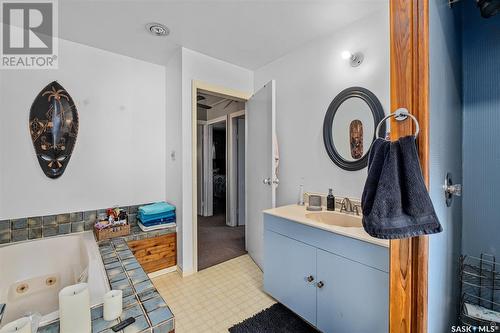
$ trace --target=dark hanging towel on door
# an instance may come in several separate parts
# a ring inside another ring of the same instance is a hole
[[[367,233],[376,238],[391,239],[399,239],[441,232],[442,228],[438,220],[424,181],[419,160],[414,136],[405,136],[394,142],[388,141],[380,138],[376,139],[371,147],[368,164],[368,175],[362,196],[363,218],[363,226]]]

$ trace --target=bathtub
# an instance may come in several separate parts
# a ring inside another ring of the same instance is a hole
[[[89,231],[76,234],[23,242],[17,244],[0,247],[0,303],[6,303],[5,313],[0,327],[30,312],[39,312],[42,316],[41,324],[45,324],[58,318],[58,292],[65,287],[80,282],[88,282],[92,307],[102,303],[102,296],[109,290],[109,286],[105,271],[93,233]]]

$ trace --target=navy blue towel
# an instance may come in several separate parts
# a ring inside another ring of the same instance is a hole
[[[441,232],[442,228],[438,220],[424,181],[419,160],[414,136],[409,136],[398,139],[398,141],[392,142],[379,138],[375,140],[371,148],[368,163],[368,175],[362,196],[363,226],[367,233],[376,238],[389,239],[399,239]]]

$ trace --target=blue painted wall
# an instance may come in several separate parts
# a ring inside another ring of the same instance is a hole
[[[462,172],[462,108],[461,97],[462,93],[461,24],[461,8],[457,5],[452,11],[448,7],[447,1],[439,0],[429,0],[430,23],[429,27],[430,37],[429,45],[430,59],[430,103],[430,193],[436,212],[443,227],[443,232],[429,236],[429,269],[428,316],[428,333],[435,333],[450,332],[450,325],[456,324],[459,298],[459,286],[457,277],[458,265],[458,258],[461,252],[462,212],[461,199],[455,200],[451,207],[446,206],[442,187],[446,173],[451,172],[455,182],[461,182]]]
[[[463,164],[463,252],[467,254],[478,255],[482,252],[487,252],[500,257],[500,15],[487,19],[481,18],[478,11],[472,1],[465,1],[463,11]]]

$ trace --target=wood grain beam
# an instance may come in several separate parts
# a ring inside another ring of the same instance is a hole
[[[417,142],[422,171],[427,186],[429,186],[429,119],[428,96],[429,83],[428,34],[428,0],[390,0],[391,89],[391,112],[403,106],[408,109],[418,120],[420,125],[420,132]],[[428,240],[426,236],[402,240],[393,240],[390,244],[390,299],[389,320],[391,333],[420,333],[427,332],[427,290],[428,258]],[[413,133],[414,127],[410,119],[400,123],[391,118],[391,140]]]

